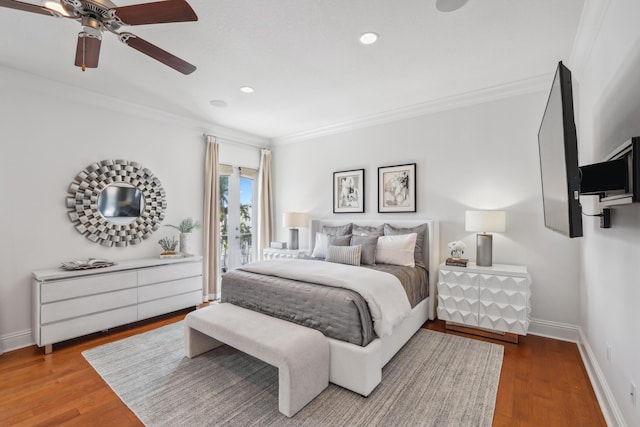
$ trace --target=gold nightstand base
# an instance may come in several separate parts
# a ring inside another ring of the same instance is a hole
[[[447,321],[445,324],[445,329],[470,334],[485,337],[517,344],[519,339],[519,334],[496,331],[480,328],[476,328],[452,322]]]

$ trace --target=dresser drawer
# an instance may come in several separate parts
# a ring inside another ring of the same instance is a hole
[[[109,311],[89,315],[80,319],[73,319],[41,326],[39,346],[42,346],[62,341],[84,335],[104,330],[121,325],[137,321],[137,306],[132,306]]]
[[[137,302],[137,290],[133,288],[102,294],[101,294],[44,304],[40,307],[40,322],[44,324],[77,317],[98,312],[105,311],[127,306],[135,306]]]
[[[142,303],[148,301],[186,293],[196,291],[202,292],[202,277],[200,276],[166,282],[156,283],[149,285],[138,287],[138,302]]]
[[[182,264],[173,264],[164,266],[148,268],[139,270],[138,275],[138,285],[142,286],[147,284],[163,282],[190,277],[198,276],[202,275],[202,262],[189,262]]]
[[[161,299],[146,302],[138,304],[138,320],[144,319],[182,309],[191,307],[195,307],[202,302],[202,294],[201,290],[197,290],[197,291]]]
[[[103,274],[87,277],[82,277],[65,280],[54,281],[41,283],[41,302],[46,303],[61,300],[63,300],[129,288],[135,288],[137,284],[137,273],[134,271],[109,274]]]

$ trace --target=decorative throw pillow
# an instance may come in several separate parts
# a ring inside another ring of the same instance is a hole
[[[375,257],[377,246],[379,236],[360,236],[354,235],[351,239],[351,246],[361,245],[361,259],[360,264],[366,264],[371,265],[375,264]]]
[[[322,231],[323,233],[336,236],[339,236],[351,234],[352,230],[352,223],[350,223],[340,226],[323,226]]]
[[[312,258],[325,258],[328,245],[328,235],[323,233],[317,232],[316,235],[315,243],[312,255]]]
[[[328,238],[328,246],[349,246],[351,241],[352,236],[353,235],[350,234],[346,235],[339,235],[341,236],[333,235],[329,235]]]
[[[327,249],[329,245],[338,246],[349,246],[351,239],[352,235],[338,236],[330,235],[323,233],[318,232],[316,235],[316,240],[314,248],[312,255],[313,258],[325,258],[327,253]]]
[[[392,264],[397,265],[415,267],[414,253],[416,244],[417,233],[412,233],[410,234],[392,235],[379,237],[378,240],[375,259],[377,263]]]
[[[384,224],[384,232],[385,236],[398,235],[416,233],[417,237],[415,246],[414,259],[416,265],[426,268],[424,261],[424,252],[425,244],[429,244],[425,240],[425,234],[427,230],[427,223],[409,228],[400,228],[394,227],[388,224]]]
[[[359,266],[361,258],[361,246],[357,245],[358,246],[328,246],[326,260],[328,262],[338,263]]]
[[[352,234],[355,236],[384,236],[384,224],[376,227],[374,226],[361,226],[353,223],[352,228]]]

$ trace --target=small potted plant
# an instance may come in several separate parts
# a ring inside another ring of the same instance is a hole
[[[178,244],[178,240],[176,240],[173,236],[170,240],[168,237],[164,237],[158,241],[163,250],[160,255],[161,258],[178,256],[178,254],[175,250]]]
[[[191,218],[187,218],[182,220],[178,226],[174,225],[166,225],[180,231],[180,253],[184,256],[189,256],[190,254],[188,248],[189,236],[192,231],[201,227],[200,223],[196,221]]]

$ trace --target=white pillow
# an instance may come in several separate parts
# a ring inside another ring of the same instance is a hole
[[[328,235],[323,233],[317,232],[315,242],[314,249],[312,254],[312,258],[326,258],[327,249],[328,245]]]
[[[409,234],[382,236],[378,238],[375,258],[376,264],[380,263],[414,267],[415,263],[414,253],[417,237],[417,233],[411,233]]]

